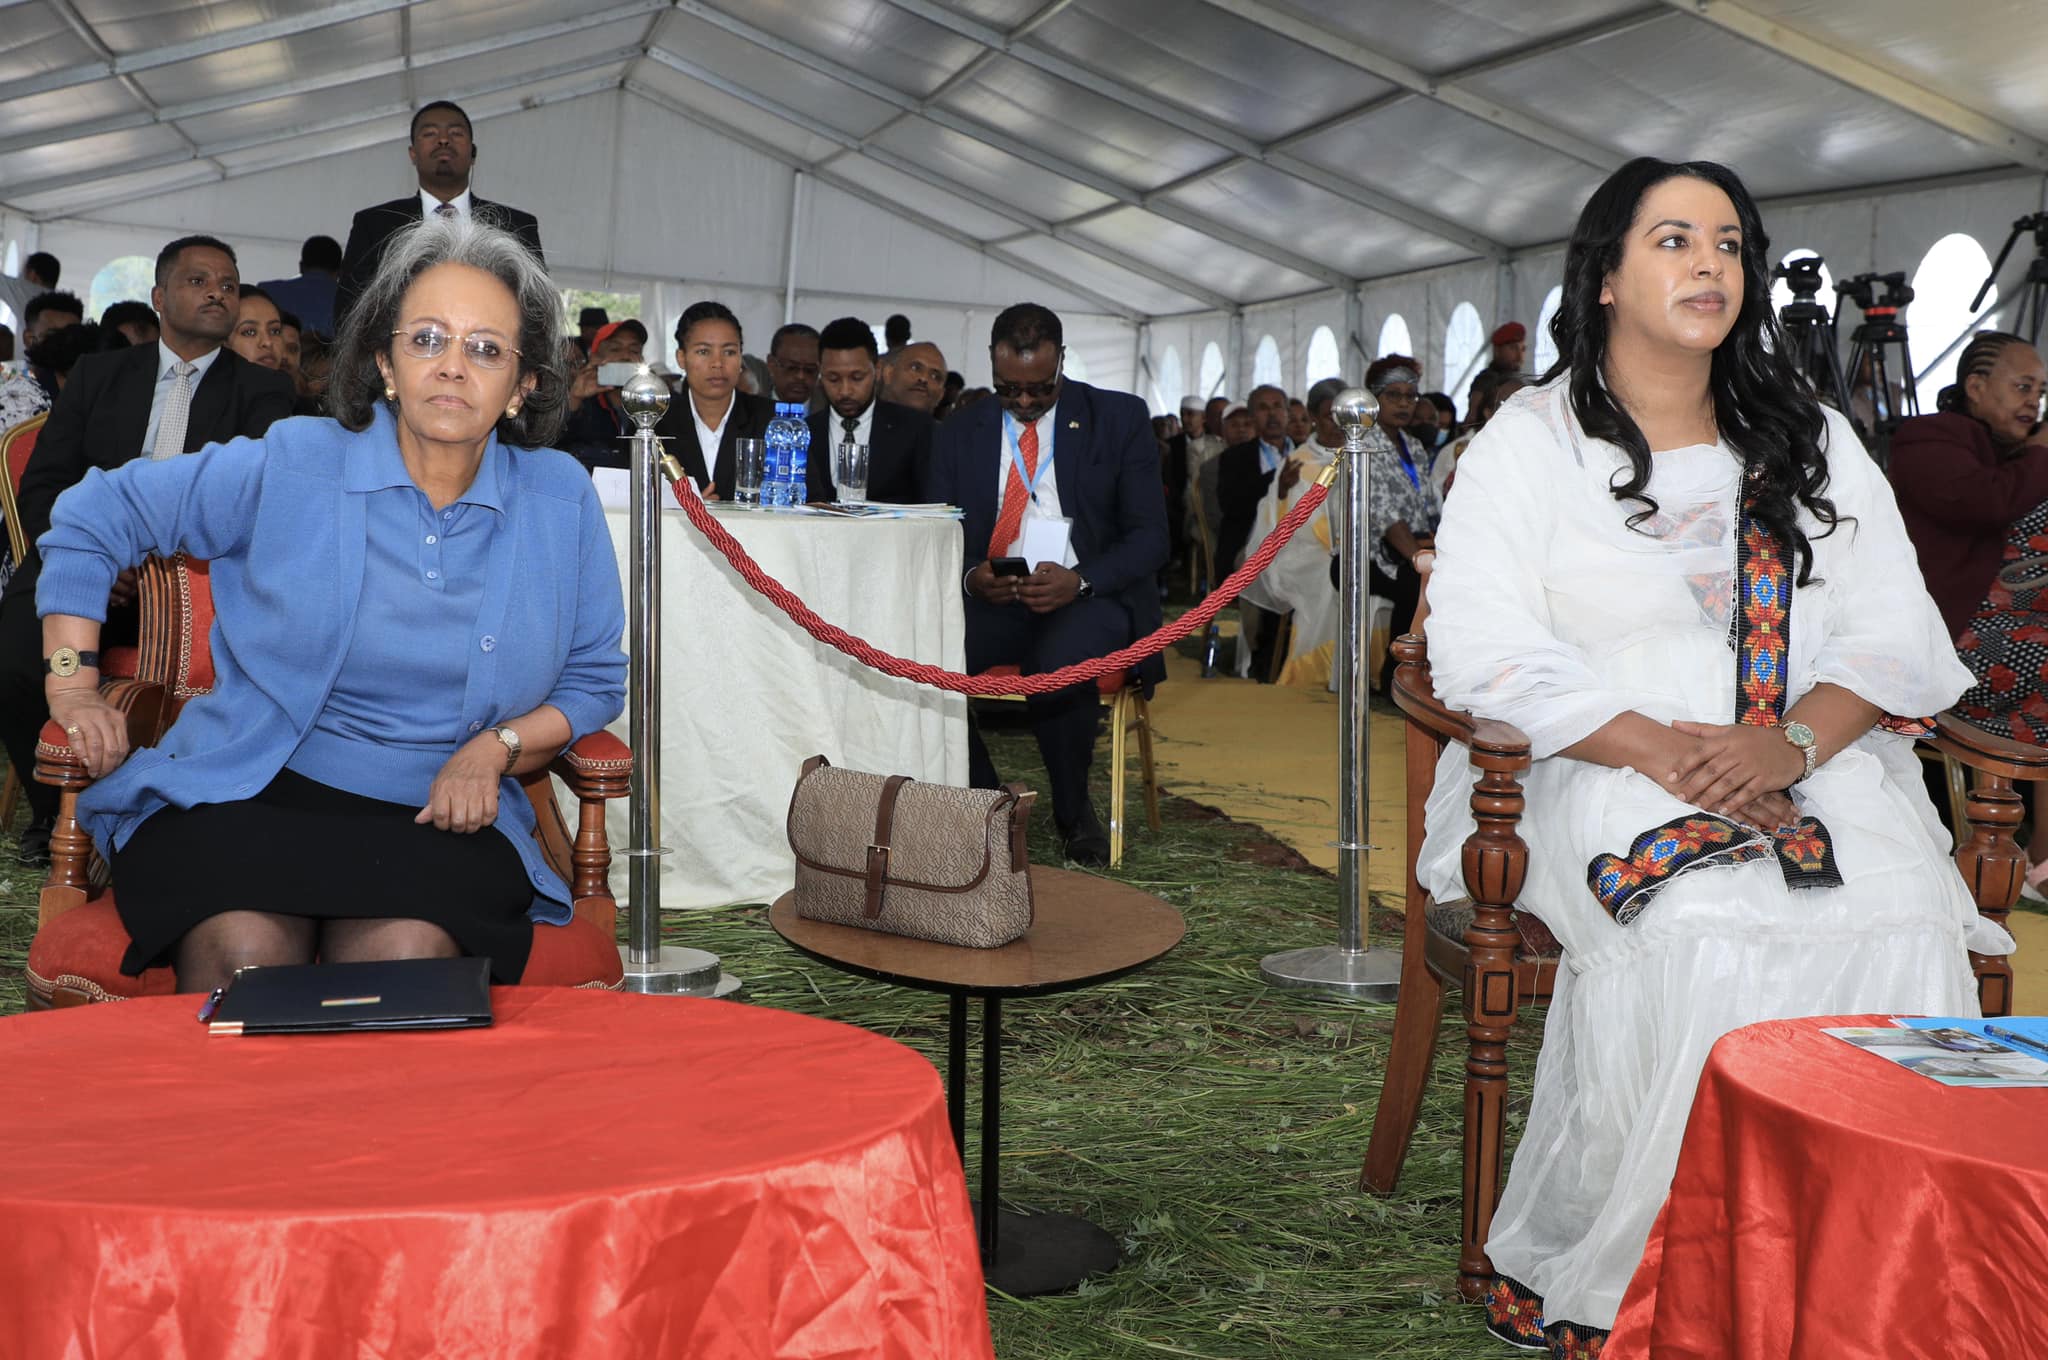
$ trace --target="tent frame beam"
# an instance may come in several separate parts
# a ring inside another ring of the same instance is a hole
[[[1663,0],[1668,6],[1792,61],[1864,95],[1870,96],[2019,164],[2048,170],[2048,144],[1938,93],[1913,80],[1884,69],[1842,47],[1817,39],[1729,0]]]

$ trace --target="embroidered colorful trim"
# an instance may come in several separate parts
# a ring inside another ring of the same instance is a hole
[[[1737,570],[1738,606],[1734,620],[1737,663],[1737,723],[1760,726],[1777,726],[1782,720],[1785,706],[1792,577],[1775,536],[1751,516],[1752,503],[1746,498],[1738,527]]]
[[[1484,1300],[1487,1313],[1487,1330],[1494,1336],[1510,1345],[1529,1350],[1548,1350],[1548,1343],[1543,1328],[1541,1300],[1525,1286],[1507,1276],[1495,1275]]]
[[[1679,818],[1639,834],[1625,855],[1597,854],[1589,864],[1587,878],[1594,896],[1619,925],[1632,922],[1662,887],[1678,874],[1711,863],[1742,863],[1771,853],[1765,837],[1759,832],[1721,816],[1703,812]]]
[[[1566,1323],[1558,1323],[1546,1328],[1545,1334],[1552,1360],[1601,1360],[1610,1333],[1605,1330]]]

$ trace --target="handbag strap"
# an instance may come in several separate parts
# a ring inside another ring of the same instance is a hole
[[[896,805],[903,786],[912,781],[908,775],[892,775],[885,779],[879,797],[874,835],[867,852],[865,883],[864,918],[870,920],[876,920],[881,914],[890,856],[890,842]]]

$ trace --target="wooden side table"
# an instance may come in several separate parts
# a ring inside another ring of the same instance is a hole
[[[983,999],[983,1066],[979,1230],[985,1277],[991,1285],[1017,1298],[1059,1292],[1115,1268],[1120,1254],[1114,1238],[1093,1223],[1075,1215],[1014,1213],[1000,1210],[1001,1015],[1004,998],[1038,996],[1076,990],[1131,973],[1168,953],[1186,933],[1182,916],[1157,898],[1115,881],[1063,869],[1035,866],[1030,870],[1035,907],[1033,928],[1008,946],[987,950],[937,944],[869,930],[802,919],[796,913],[793,892],[772,904],[769,921],[785,940],[808,957],[853,974],[949,997],[948,1113],[964,1166],[968,999]]]

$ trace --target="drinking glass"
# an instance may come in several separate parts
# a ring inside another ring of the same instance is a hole
[[[865,502],[869,477],[869,445],[845,441],[836,447],[834,470],[841,502],[856,504]]]
[[[764,460],[764,444],[760,438],[743,437],[735,439],[734,452],[735,501],[743,505],[760,505]]]

